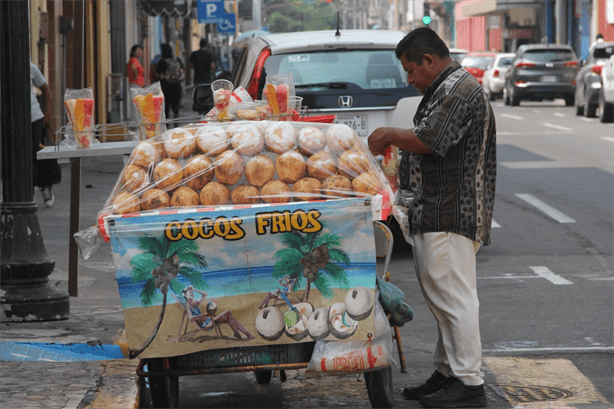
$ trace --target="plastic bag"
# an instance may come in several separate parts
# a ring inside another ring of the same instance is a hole
[[[391,329],[383,309],[379,302],[375,302],[374,336],[369,341],[317,341],[305,374],[306,379],[320,376],[358,373],[381,369],[392,364],[393,345]]]
[[[103,242],[101,239],[99,228],[95,226],[92,226],[88,228],[77,232],[73,235],[80,251],[82,257],[86,260],[98,249]]]
[[[211,84],[213,94],[214,106],[206,115],[207,119],[212,119],[220,121],[228,121],[238,119],[255,119],[262,116],[248,112],[243,112],[241,116],[237,115],[238,110],[246,111],[246,106],[254,102],[250,95],[244,87],[233,89],[232,83],[226,80],[217,80]],[[213,84],[221,84],[230,87],[230,92],[227,94],[219,89],[219,85]],[[254,110],[256,109],[254,105]]]
[[[383,308],[386,315],[390,314],[390,322],[398,327],[402,327],[407,322],[411,321],[413,318],[413,312],[410,306],[404,302],[404,294],[398,287],[391,283],[377,277],[377,282],[380,293],[379,300]]]
[[[409,208],[413,207],[413,203],[415,199],[415,193],[402,189],[398,189],[395,194],[394,204],[392,207],[392,213],[399,225],[406,242],[413,246],[414,243],[411,237],[411,226],[409,218]]]
[[[66,89],[64,96],[64,104],[69,120],[68,132],[66,139],[63,143],[70,148],[83,149],[90,148],[95,141],[100,142],[94,136],[93,127],[94,129],[94,98],[92,88],[87,88],[83,89]]]
[[[267,76],[263,92],[263,96],[268,102],[273,117],[278,117],[281,121],[285,116],[298,114],[298,112],[295,108],[296,100],[294,99],[295,95],[295,89],[292,74],[276,74]]]
[[[138,123],[140,131],[140,136],[141,140],[150,139],[161,134],[166,131],[165,104],[164,96],[159,81],[145,88],[130,88],[132,100],[139,117]]]

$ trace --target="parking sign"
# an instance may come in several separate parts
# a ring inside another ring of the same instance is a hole
[[[217,32],[227,34],[234,34],[236,30],[236,16],[233,12],[229,14],[223,14],[223,21],[217,23]]]
[[[198,0],[197,6],[199,23],[206,24],[212,23],[215,24],[223,23],[226,19],[224,17],[226,13],[224,9],[224,0]]]

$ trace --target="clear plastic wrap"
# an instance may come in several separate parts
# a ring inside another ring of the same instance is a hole
[[[214,107],[207,113],[206,118],[219,121],[227,121],[239,119],[255,119],[260,116],[256,111],[256,107],[249,104],[255,103],[250,95],[244,87],[234,88],[231,82],[224,80],[216,80],[211,85],[214,103]]]
[[[130,88],[132,100],[138,114],[138,120],[141,140],[150,139],[161,134],[166,131],[165,102],[160,83],[157,82],[145,88]]]
[[[94,137],[94,98],[92,88],[87,88],[83,89],[66,89],[64,96],[64,104],[70,122],[66,139],[63,143],[70,148],[82,149],[86,149],[91,147],[93,143],[98,142]]]
[[[234,205],[247,206],[265,203],[270,204],[337,199],[349,197],[371,197],[378,209],[377,219],[385,219],[389,212],[393,191],[378,163],[350,128],[344,125],[300,122],[254,121],[238,121],[218,123],[191,124],[167,131],[160,135],[141,142],[135,147],[99,217],[167,210],[171,208],[191,208]],[[103,227],[104,221],[99,220],[99,225]]]
[[[352,374],[377,370],[389,366],[393,363],[393,349],[391,329],[383,309],[379,302],[375,302],[374,333],[368,341],[339,341],[323,340],[317,341],[310,361],[306,370],[306,378],[312,378],[329,375]]]
[[[300,110],[300,105],[298,111],[296,108],[297,98],[295,94],[295,89],[292,74],[276,74],[267,76],[263,92],[263,96],[267,100],[273,117],[283,121],[288,116],[297,115]],[[302,103],[302,98],[298,101]]]

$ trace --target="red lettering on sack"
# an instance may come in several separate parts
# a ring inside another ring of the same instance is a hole
[[[338,357],[333,358],[333,365],[334,371],[339,372],[352,372],[359,371],[365,369],[365,367],[362,353],[358,351],[354,351],[343,355]]]
[[[327,372],[326,365],[326,358],[322,358],[321,363],[321,369],[323,372]]]
[[[372,347],[370,346],[368,347],[367,348],[367,352],[369,368],[373,368],[374,367],[376,362],[377,362],[377,358],[372,354]]]

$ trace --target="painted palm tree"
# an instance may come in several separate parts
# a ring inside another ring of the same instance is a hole
[[[318,232],[314,233],[303,233],[296,231],[282,234],[280,240],[286,247],[277,251],[273,257],[275,261],[273,276],[279,278],[289,275],[291,279],[296,279],[294,290],[303,286],[303,280],[307,281],[302,301],[307,303],[312,282],[324,297],[330,298],[334,296],[331,285],[343,288],[349,288],[349,280],[346,272],[339,264],[350,264],[348,253],[341,248],[341,238],[335,234]],[[311,272],[306,271],[311,267]]]
[[[162,301],[162,309],[157,323],[151,335],[138,350],[130,352],[130,359],[138,356],[153,340],[157,334],[164,316],[167,298],[168,287],[177,294],[181,293],[183,286],[175,279],[180,275],[184,278],[196,289],[205,290],[210,286],[202,279],[201,270],[208,267],[205,257],[198,253],[198,245],[195,241],[189,240],[170,241],[164,237],[157,237],[146,235],[138,238],[138,247],[141,252],[130,259],[130,264],[133,268],[130,275],[131,282],[144,282],[143,288],[139,294],[142,305],[146,307]]]

